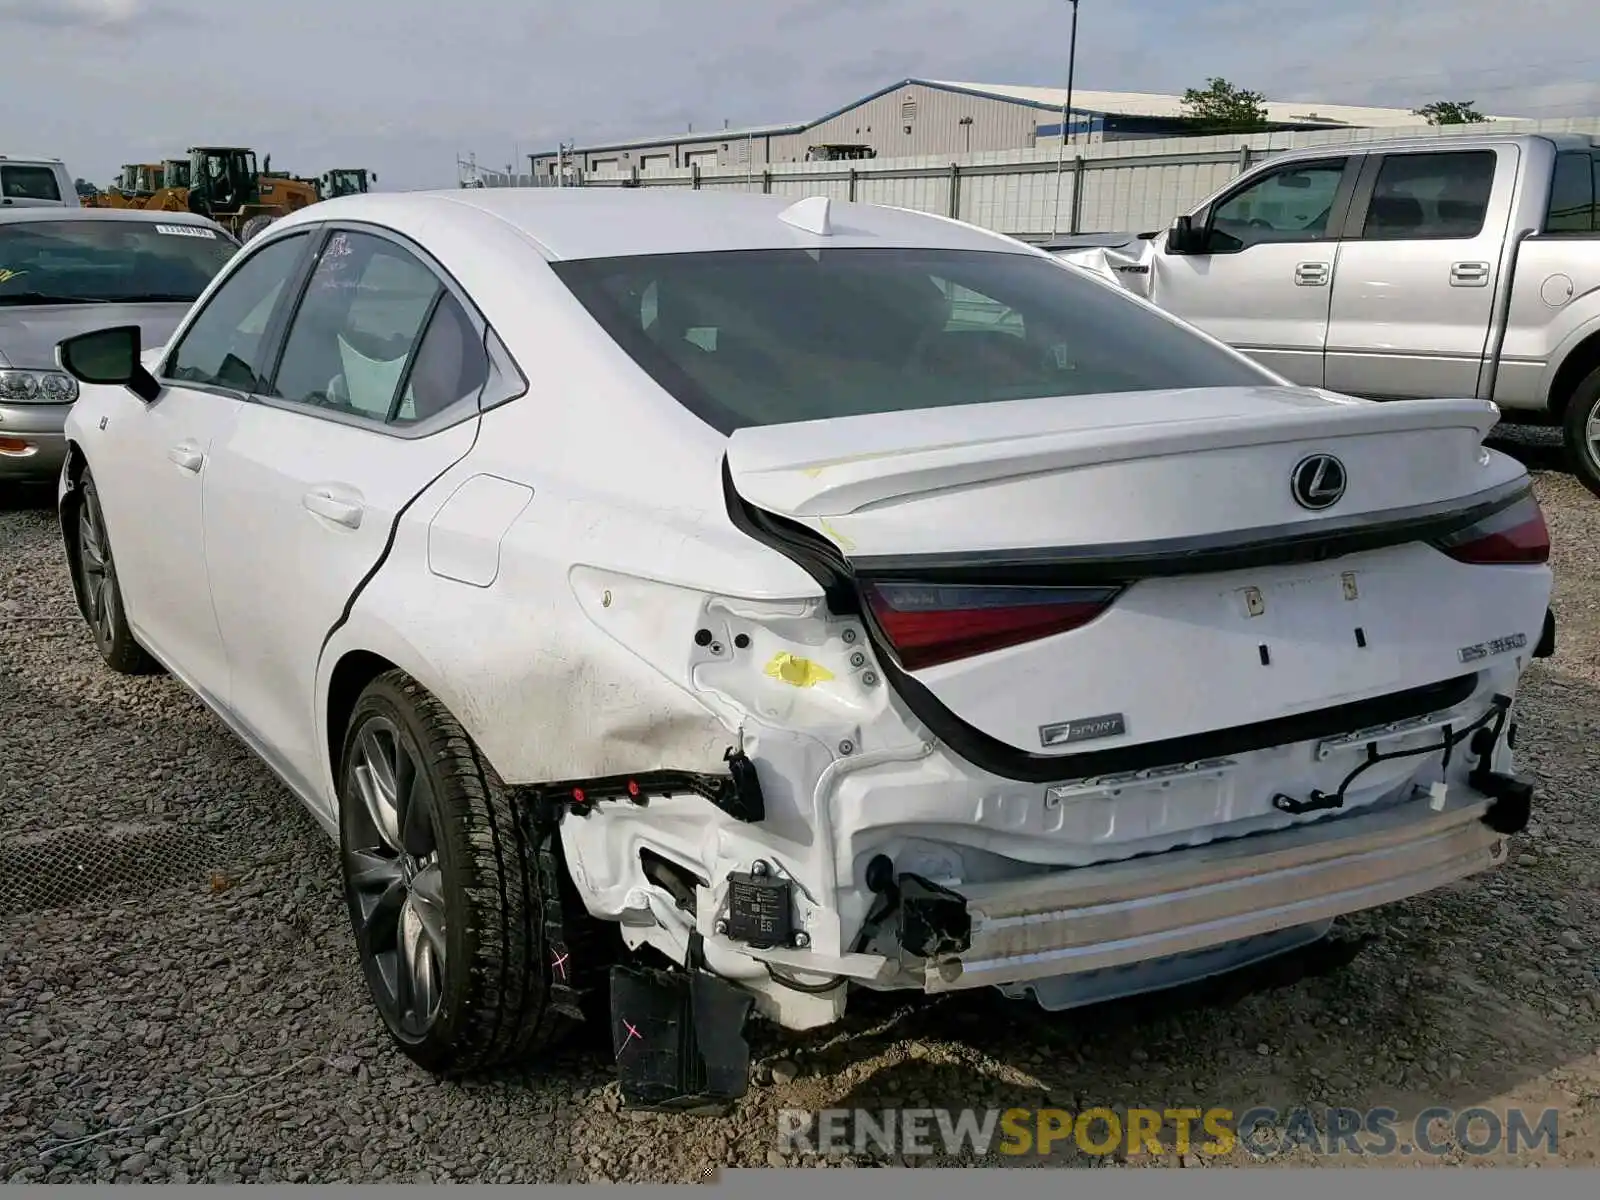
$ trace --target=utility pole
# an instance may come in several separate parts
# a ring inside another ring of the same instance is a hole
[[[1069,0],[1071,7],[1071,28],[1069,38],[1069,55],[1066,92],[1063,104],[1055,192],[1055,201],[1051,235],[1052,239],[1058,235],[1065,152],[1067,142],[1074,80],[1076,36],[1079,0]]]

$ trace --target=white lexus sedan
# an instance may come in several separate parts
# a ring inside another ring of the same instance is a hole
[[[1295,387],[1150,305],[1020,242],[926,214],[844,203],[667,190],[530,189],[359,196],[325,202],[274,223],[227,266],[161,348],[117,327],[63,341],[59,361],[84,387],[70,419],[59,510],[79,606],[112,670],[170,670],[248,743],[340,842],[349,911],[368,985],[389,1032],[419,1064],[450,1073],[538,1055],[571,1019],[609,1019],[630,1104],[712,1103],[743,1091],[748,1052],[739,1029],[751,1008],[793,1030],[836,1021],[853,987],[937,992],[990,986],[1054,1010],[1169,986],[1322,944],[1336,916],[1402,899],[1496,865],[1528,818],[1534,785],[1513,771],[1514,703],[1522,672],[1554,646],[1547,530],[1522,466],[1481,445],[1498,412],[1476,399],[1375,403]]]

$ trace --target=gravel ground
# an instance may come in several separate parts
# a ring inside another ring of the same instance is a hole
[[[1543,779],[1535,826],[1517,840],[1505,870],[1353,920],[1351,930],[1376,939],[1351,966],[1216,1007],[1173,1001],[1054,1017],[984,995],[921,1004],[868,996],[840,1029],[798,1039],[756,1029],[757,1085],[728,1119],[620,1114],[602,1031],[538,1075],[439,1085],[390,1049],[364,996],[342,909],[333,848],[265,769],[169,678],[123,680],[104,671],[75,616],[47,497],[0,502],[0,1181],[703,1180],[716,1164],[784,1165],[773,1140],[780,1108],[1058,1105],[1064,1108],[1293,1105],[1557,1107],[1563,1112],[1559,1156],[1533,1155],[1539,1165],[1591,1165],[1600,1147],[1600,819],[1594,787],[1600,719],[1600,505],[1563,473],[1548,438],[1517,434],[1517,452],[1534,467],[1557,549],[1559,654],[1534,669],[1521,711],[1523,765]],[[1053,1154],[1049,1163],[1199,1166],[1220,1161],[1171,1152],[1158,1156]],[[71,842],[87,870],[40,872],[41,848]],[[793,1157],[801,1165],[867,1165],[872,1159]],[[1429,1164],[1492,1161],[1455,1152]],[[1311,1160],[1303,1148],[1278,1163]]]

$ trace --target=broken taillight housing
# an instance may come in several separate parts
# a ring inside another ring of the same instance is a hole
[[[1084,626],[1107,609],[1122,589],[1113,587],[972,586],[887,582],[867,585],[863,593],[872,613],[904,670],[914,671],[1063,633]]]
[[[1535,565],[1549,562],[1550,538],[1541,508],[1531,491],[1514,503],[1466,529],[1457,532],[1435,543],[1438,549],[1459,562],[1476,565]]]

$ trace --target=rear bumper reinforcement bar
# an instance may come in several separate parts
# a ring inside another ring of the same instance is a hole
[[[964,887],[971,924],[971,946],[959,956],[960,972],[930,962],[925,975],[925,991],[942,992],[1111,968],[1192,951],[1395,902],[1499,865],[1507,855],[1505,838],[1484,821],[1495,801],[1459,783],[1451,788],[1450,802],[1437,813],[1424,798],[1380,811],[1146,858],[1077,869],[1034,879]]]

